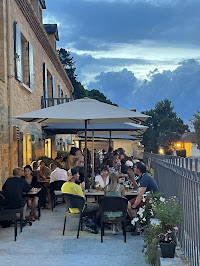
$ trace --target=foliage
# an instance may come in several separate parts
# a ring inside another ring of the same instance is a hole
[[[165,232],[166,231],[170,229],[172,229],[171,230],[179,224],[182,218],[182,213],[180,204],[177,200],[176,197],[171,197],[167,201],[161,202],[163,203],[159,205],[158,208],[155,208],[155,217],[160,220],[161,225]]]
[[[177,142],[185,131],[189,131],[189,127],[183,123],[183,120],[177,117],[177,113],[173,111],[174,107],[170,105],[172,102],[166,99],[156,103],[155,108],[148,111],[145,111],[142,113],[152,116],[146,120],[145,124],[149,127],[144,134],[142,143],[143,143],[145,147],[145,151],[150,152],[158,153],[159,147],[162,146],[165,152],[172,153],[174,149],[174,145],[173,143]]]
[[[162,197],[156,199],[155,197],[150,197],[150,193],[146,199],[147,204],[151,204],[152,209],[149,211],[154,213],[154,217],[156,218],[156,222],[154,224],[152,221],[145,226],[144,234],[144,238],[146,251],[146,261],[152,265],[155,265],[157,260],[158,244],[159,242],[172,243],[176,243],[176,236],[178,229],[178,224],[180,223],[182,216],[180,203],[177,201],[176,197],[172,197],[167,200]]]
[[[184,157],[185,159],[186,155],[186,150],[184,149],[180,150],[176,150],[176,152],[177,156]]]
[[[75,74],[76,69],[75,64],[76,63],[74,59],[71,55],[70,52],[65,50],[65,49],[62,48],[56,51],[60,60],[74,88],[74,92],[73,95],[75,99],[80,99],[86,97],[98,100],[102,102],[114,105],[117,105],[113,103],[105,96],[105,95],[98,90],[92,89],[94,90],[89,91],[85,89],[81,83],[81,82],[78,81],[78,77],[77,74]]]
[[[145,255],[146,257],[146,262],[152,265],[156,265],[158,253],[158,246],[159,240],[158,236],[160,232],[158,226],[153,225],[149,225],[149,226],[145,228],[144,235],[144,240],[145,244],[144,246],[146,249]]]
[[[194,127],[197,139],[197,146],[199,150],[200,148],[200,111],[198,110],[196,114],[193,114],[193,119],[191,119],[191,121]]]
[[[64,157],[62,158],[67,157],[68,157],[69,153],[68,151],[58,151],[57,153],[57,157]]]
[[[139,209],[137,213],[137,217],[133,219],[132,224],[135,224],[135,222],[140,222],[143,226],[147,224],[148,225],[150,221],[150,218],[154,216],[154,209],[156,209],[161,202],[165,201],[164,194],[159,192],[153,193],[148,192],[143,195],[143,202],[145,202],[145,205]]]
[[[41,160],[44,161],[45,165],[48,167],[50,167],[50,164],[53,163],[57,165],[58,166],[60,166],[60,164],[56,161],[46,156],[41,156],[37,158],[37,161]]]

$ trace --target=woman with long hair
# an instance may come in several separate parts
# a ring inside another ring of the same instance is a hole
[[[104,189],[105,194],[106,196],[121,197],[125,197],[125,191],[124,186],[119,184],[119,176],[115,173],[111,173],[109,176],[109,183]],[[124,214],[121,212],[107,212],[106,214],[109,218],[110,220],[114,220],[118,217],[120,217]],[[119,233],[119,228],[117,222],[113,222],[113,234],[115,235]]]

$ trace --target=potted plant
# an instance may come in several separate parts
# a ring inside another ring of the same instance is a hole
[[[156,204],[152,204],[152,213],[154,213],[155,220],[150,222],[145,228],[144,233],[144,237],[146,252],[146,261],[152,265],[155,265],[158,257],[158,245],[160,245],[162,255],[164,258],[168,257],[173,258],[174,256],[176,244],[177,244],[176,237],[178,230],[178,224],[180,223],[182,215],[181,210],[181,204],[177,201],[176,197],[172,197],[167,200],[163,198],[160,200],[156,200]]]
[[[165,201],[164,194],[159,192],[153,193],[148,192],[143,195],[143,202],[145,202],[145,205],[139,209],[137,213],[137,217],[136,217],[132,220],[132,224],[135,225],[136,222],[139,222],[143,227],[149,224],[150,223],[150,219],[154,217],[155,215],[155,211],[154,211],[158,206],[161,203]]]
[[[178,229],[178,225],[181,221],[182,217],[181,206],[176,197],[172,197],[167,200],[161,203],[155,210],[155,217],[160,221],[160,225],[158,226],[160,231],[158,235],[158,238],[160,245],[162,256],[166,258],[167,257],[173,258],[174,256],[176,244],[177,244],[176,237]]]

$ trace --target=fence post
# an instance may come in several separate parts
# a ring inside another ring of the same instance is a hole
[[[198,172],[198,159],[195,159],[195,171]]]
[[[188,158],[185,158],[185,164],[187,170],[188,168]]]

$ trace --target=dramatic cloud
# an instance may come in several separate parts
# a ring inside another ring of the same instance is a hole
[[[192,118],[192,114],[198,109],[200,109],[200,105],[198,100],[200,96],[200,64],[193,59],[181,62],[180,61],[180,66],[173,71],[163,71],[161,74],[157,69],[149,74],[150,81],[145,80],[141,81],[136,79],[133,73],[125,69],[119,72],[109,72],[105,73],[103,72],[95,78],[95,82],[90,82],[88,89],[98,89],[103,92],[114,102],[119,104],[119,106],[132,109],[135,108],[139,111],[148,110],[154,106],[156,102],[166,98],[170,99],[175,107],[175,110],[182,119],[186,120]]]
[[[187,119],[192,117],[192,113],[200,108],[198,104],[200,77],[199,63],[200,58],[199,54],[200,38],[199,30],[200,26],[200,0],[194,0],[78,0],[74,1],[68,0],[47,0],[47,8],[44,12],[44,23],[58,23],[60,40],[57,46],[62,47],[70,51],[76,61],[77,73],[82,84],[90,89],[96,88],[103,92],[113,101],[126,108],[136,108],[140,111],[152,108],[157,101],[166,97],[170,99],[180,117]]]

